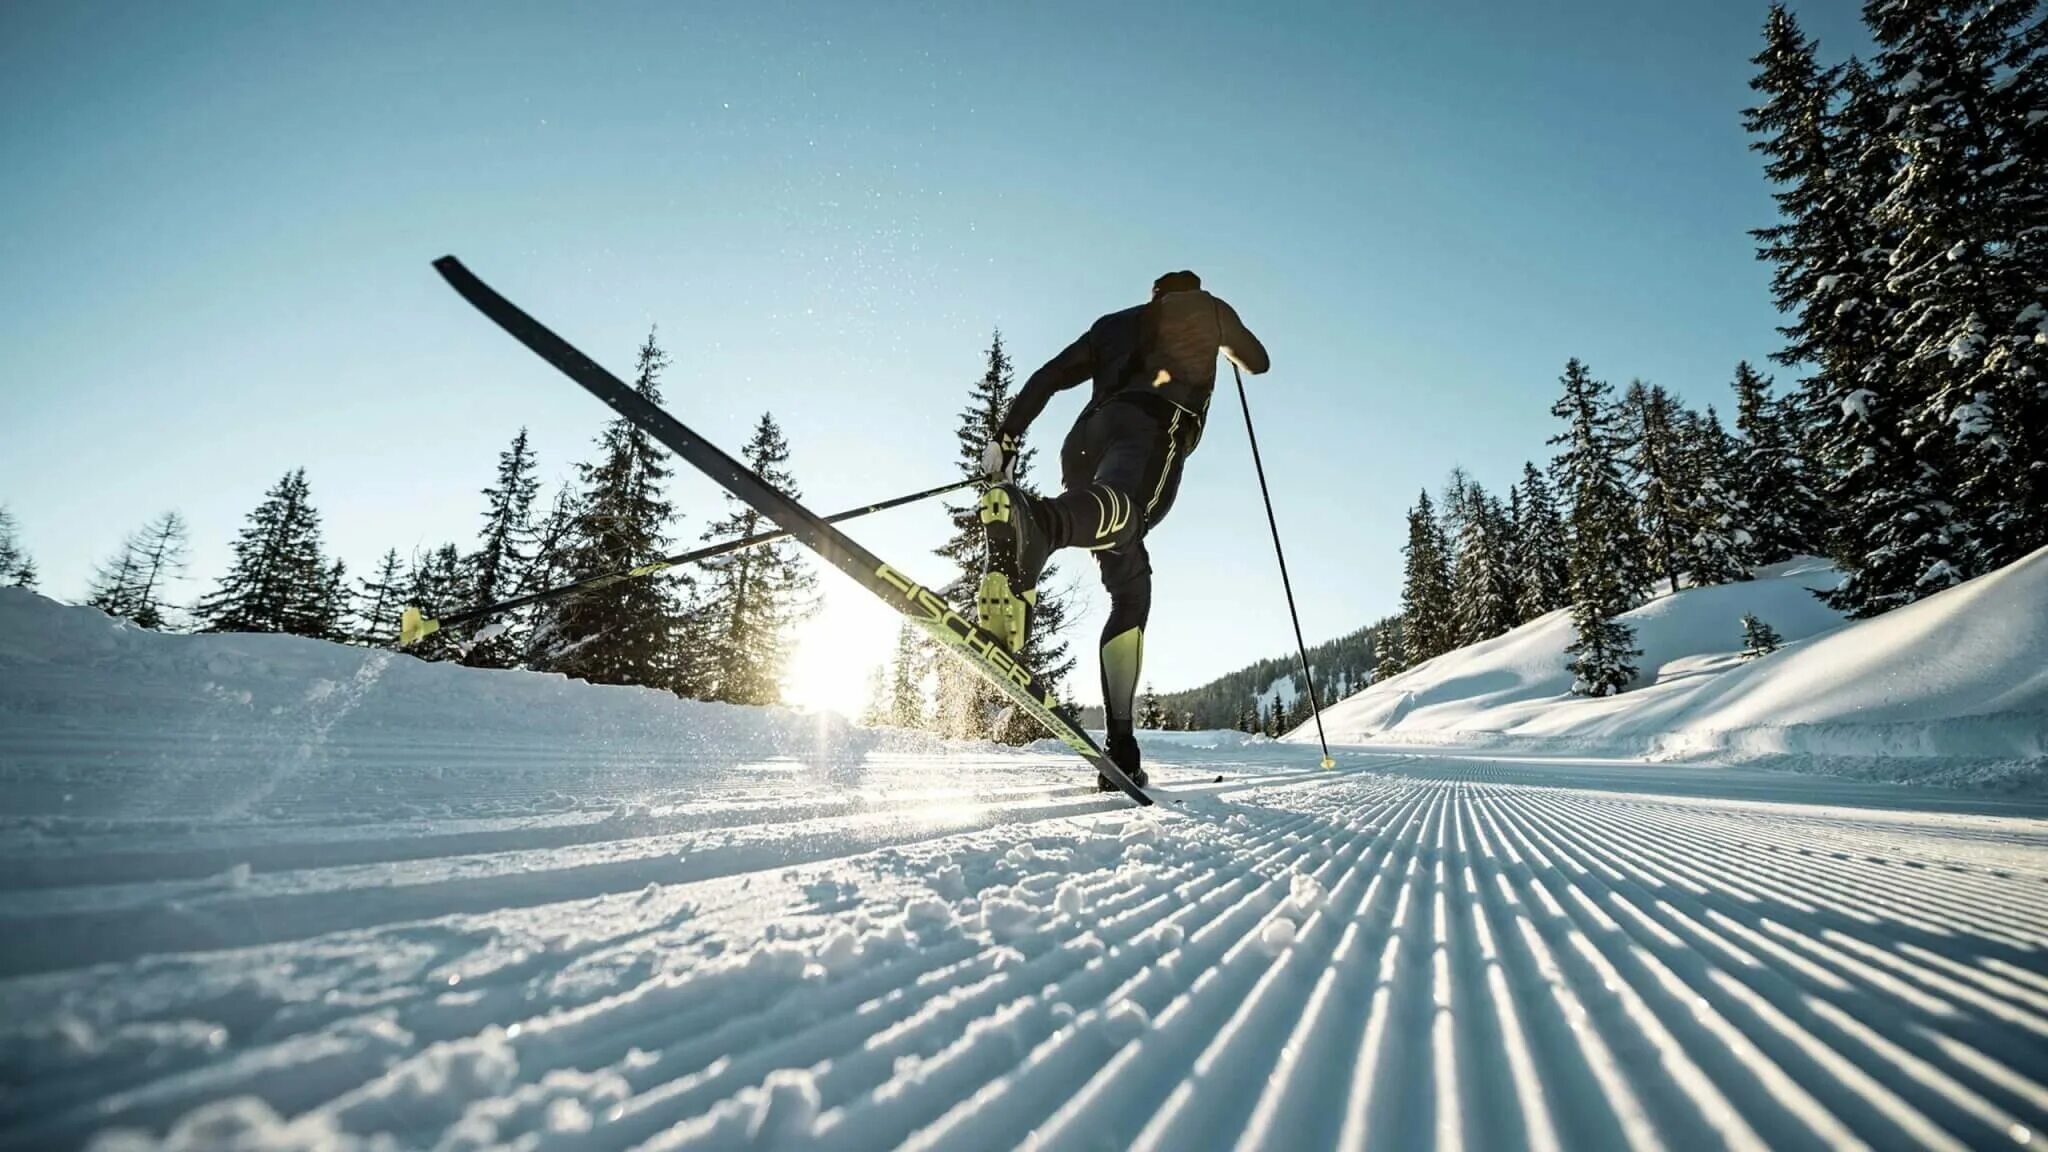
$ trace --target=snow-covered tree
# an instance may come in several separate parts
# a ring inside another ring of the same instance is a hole
[[[1900,161],[1876,213],[1878,227],[1895,238],[1887,282],[1900,307],[1890,326],[1895,379],[1911,388],[1900,414],[1922,465],[1936,474],[1936,492],[1958,504],[1947,553],[1914,581],[1920,594],[2023,555],[2048,540],[2048,344],[2042,324],[2048,311],[2048,157],[2048,24],[2038,0],[1867,0],[1864,16],[1879,47],[1874,81],[1888,105],[1882,132]]]
[[[1142,693],[1137,711],[1136,722],[1137,727],[1147,730],[1159,730],[1165,725],[1166,713],[1151,685],[1147,683]]]
[[[815,610],[815,579],[796,544],[786,541],[730,553],[703,562],[703,597],[693,609],[710,656],[710,676],[703,690],[707,699],[739,704],[769,705],[781,703],[782,680],[795,625]],[[771,413],[763,413],[741,455],[747,466],[776,490],[796,500],[802,496],[789,469],[790,447]],[[756,509],[728,495],[728,515],[706,527],[706,541],[744,538],[774,529]]]
[[[1632,500],[1620,474],[1609,385],[1593,378],[1584,364],[1575,358],[1568,362],[1562,381],[1564,393],[1551,412],[1567,422],[1567,430],[1550,441],[1564,446],[1553,468],[1570,503],[1571,542],[1568,563],[1572,615],[1578,638],[1567,648],[1576,694],[1602,696],[1622,691],[1636,674],[1633,630],[1616,620],[1643,592],[1629,581],[1642,579],[1639,558],[1644,554]]]
[[[565,597],[537,611],[529,665],[597,683],[661,687],[692,695],[698,686],[681,680],[685,653],[677,651],[681,612],[676,588],[661,580],[633,580]],[[599,439],[597,460],[578,467],[580,493],[557,506],[574,514],[548,565],[569,581],[648,563],[665,555],[676,513],[661,488],[670,475],[665,454],[645,431],[623,417],[608,424]],[[660,377],[669,360],[651,331],[638,353],[633,390],[653,403],[660,403]]]
[[[887,724],[904,728],[926,728],[930,721],[924,685],[929,671],[933,654],[927,641],[915,627],[905,620],[899,627],[894,655],[891,662],[887,692]]]
[[[1742,455],[1721,424],[1717,413],[1711,406],[1703,418],[1686,411],[1681,419],[1680,454],[1677,464],[1684,494],[1676,512],[1684,565],[1696,587],[1748,580],[1755,561],[1754,534],[1750,531],[1751,511],[1742,482]]]
[[[0,504],[0,586],[15,586],[34,589],[37,580],[36,571],[32,558],[20,540],[16,523],[10,510],[4,504]]]
[[[1405,663],[1411,668],[1454,647],[1456,623],[1454,619],[1447,543],[1426,489],[1409,513],[1402,601],[1402,629]]]
[[[1770,625],[1751,613],[1745,613],[1741,619],[1744,643],[1742,658],[1747,661],[1766,655],[1777,650],[1782,644],[1781,637]]]
[[[313,508],[303,468],[286,474],[251,514],[233,546],[233,562],[214,593],[203,599],[195,609],[205,631],[285,633],[325,638],[333,634],[329,566],[323,554],[318,512]]]
[[[405,604],[408,587],[404,566],[396,549],[388,549],[379,562],[374,576],[358,581],[356,600],[357,607],[352,638],[356,644],[384,648],[396,647],[399,636],[400,616]]]
[[[1521,482],[1514,488],[1518,499],[1513,570],[1516,576],[1516,623],[1523,623],[1568,604],[1568,550],[1565,526],[1548,480],[1533,463],[1525,462]]]
[[[982,374],[972,385],[956,431],[957,463],[964,477],[982,477],[981,454],[997,433],[1010,399],[1015,374],[999,330],[992,335]],[[951,659],[936,662],[938,730],[953,737],[986,737],[989,717],[998,713],[1005,701],[977,675]],[[1039,586],[1039,597],[1020,662],[1050,684],[1061,683],[1076,665],[1064,636],[1069,609],[1057,589],[1057,565],[1047,567]],[[986,547],[976,498],[948,507],[954,531],[936,553],[954,564],[957,576],[938,592],[955,607],[973,604],[983,571]],[[1037,739],[1043,733],[1029,717],[1014,711],[1005,731],[994,733],[994,738],[1015,743]],[[1037,450],[1025,449],[1016,460],[1013,478],[1028,487]]]
[[[1671,593],[1679,591],[1683,506],[1688,498],[1679,463],[1680,448],[1677,430],[1678,406],[1666,390],[1634,379],[1630,384],[1621,403],[1620,441],[1631,446],[1624,458],[1632,479],[1641,534],[1647,546],[1649,571],[1666,579]]]
[[[1476,483],[1466,489],[1465,509],[1458,519],[1461,526],[1456,546],[1455,584],[1452,590],[1453,641],[1461,647],[1497,636],[1514,626],[1514,585],[1509,524],[1505,510]]]
[[[481,492],[487,504],[478,549],[469,559],[473,607],[480,607],[509,598],[524,580],[537,551],[531,511],[540,486],[527,431],[523,426],[500,457],[494,483]],[[524,614],[515,612],[498,617],[487,626],[498,633],[472,644],[462,661],[470,666],[504,668],[517,664],[523,643]]]
[[[1770,381],[1745,361],[1736,365],[1734,383],[1740,458],[1734,480],[1747,502],[1756,563],[1775,563],[1798,553],[1816,551],[1820,544],[1818,530],[1821,519],[1816,499],[1809,485],[1807,469],[1783,401],[1771,395]]]

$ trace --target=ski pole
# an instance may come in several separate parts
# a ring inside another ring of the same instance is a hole
[[[779,541],[792,535],[783,529],[726,541],[623,570],[600,574],[534,593],[437,618],[425,617],[417,607],[406,607],[401,615],[400,647],[409,646],[442,629],[471,622],[580,591],[598,590],[629,580],[644,578],[673,568]],[[823,517],[825,523],[842,522],[955,491],[983,482],[978,478],[958,481]]]
[[[1236,362],[1232,359],[1232,369],[1240,399],[1255,467],[1271,531],[1302,667],[1322,751],[1321,768],[1330,769],[1336,764],[1329,751],[1320,717],[1320,705],[1310,668],[1281,542],[1253,426],[1246,389]]]

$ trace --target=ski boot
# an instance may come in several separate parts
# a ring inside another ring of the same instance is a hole
[[[1002,641],[1013,655],[1022,652],[1038,597],[1037,585],[1049,555],[1048,536],[1037,518],[1038,500],[1013,483],[1004,483],[991,486],[980,498],[980,515],[987,541],[987,565],[977,595],[977,621],[980,627]]]
[[[1148,775],[1141,766],[1140,750],[1133,734],[1112,734],[1105,741],[1105,750],[1109,757],[1135,785],[1143,789],[1148,783]],[[1118,790],[1105,774],[1098,773],[1098,789],[1105,792]]]

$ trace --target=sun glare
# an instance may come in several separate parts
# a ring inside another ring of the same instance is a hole
[[[824,578],[822,609],[799,628],[784,684],[784,699],[791,705],[819,711],[835,711],[857,721],[868,703],[871,673],[890,659],[895,647],[899,615],[839,573],[829,571]]]

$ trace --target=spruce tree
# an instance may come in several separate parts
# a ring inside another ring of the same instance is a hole
[[[785,541],[726,554],[703,562],[703,597],[692,612],[699,622],[710,659],[710,677],[703,690],[707,699],[736,704],[769,705],[781,704],[782,680],[795,625],[814,609],[815,576],[809,571],[796,544]],[[790,448],[772,414],[763,413],[741,455],[747,466],[773,488],[795,500],[802,496],[789,470]],[[750,505],[728,495],[728,515],[706,527],[704,540],[739,539],[772,530],[770,523]]]
[[[982,478],[982,452],[996,435],[1010,399],[1015,375],[999,330],[993,334],[982,374],[973,384],[956,432],[957,462],[963,477]],[[1024,649],[1017,659],[1049,685],[1062,682],[1077,663],[1064,637],[1068,613],[1064,598],[1055,592],[1057,565],[1046,568],[1039,585],[1039,598]],[[988,717],[998,713],[1003,703],[996,690],[953,660],[936,663],[938,695],[936,724],[941,733],[957,738],[985,736]],[[952,562],[958,574],[939,592],[943,598],[955,607],[971,605],[978,590],[985,559],[985,535],[979,518],[978,489],[975,500],[948,506],[954,532],[935,553]],[[1019,744],[1040,737],[1036,723],[1014,711],[1005,730],[992,735],[997,739]],[[1012,479],[1027,488],[1037,451],[1026,448],[1016,460]]]
[[[396,549],[388,549],[379,562],[375,575],[358,583],[357,596],[358,611],[354,624],[353,641],[360,645],[383,648],[395,648],[399,637],[400,616],[405,604],[408,587],[402,562]]]
[[[1561,485],[1570,502],[1571,541],[1568,562],[1572,615],[1578,638],[1567,648],[1576,694],[1602,696],[1621,692],[1636,674],[1633,630],[1617,620],[1643,592],[1629,583],[1642,577],[1638,559],[1644,554],[1630,493],[1621,479],[1609,385],[1592,377],[1586,366],[1575,358],[1568,362],[1562,381],[1564,393],[1551,412],[1567,422],[1567,431],[1550,441],[1564,446],[1554,466]]]
[[[321,590],[317,637],[337,642],[346,642],[352,634],[352,620],[355,610],[353,590],[349,584],[345,562],[337,557],[330,562],[325,571]]]
[[[286,474],[251,514],[233,546],[234,559],[215,592],[198,603],[196,612],[207,632],[253,632],[328,637],[332,630],[329,567],[323,557],[318,513],[312,506],[303,468]]]
[[[1515,557],[1517,623],[1523,623],[1568,604],[1567,541],[1565,527],[1548,480],[1533,463],[1525,462],[1522,479],[1516,490],[1520,504]]]
[[[1452,590],[1453,640],[1459,646],[1473,644],[1502,634],[1514,625],[1514,596],[1507,515],[1498,502],[1476,484],[1468,486],[1457,546],[1455,586]]]
[[[1688,498],[1679,463],[1680,447],[1676,428],[1677,404],[1661,386],[1647,386],[1640,380],[1632,380],[1621,404],[1621,438],[1633,447],[1624,458],[1632,476],[1642,536],[1648,548],[1649,572],[1664,576],[1672,593],[1679,592],[1683,507]]]
[[[34,589],[37,578],[33,560],[19,538],[17,526],[10,510],[4,505],[0,505],[0,586],[13,586]]]
[[[1755,561],[1755,535],[1749,528],[1753,514],[1742,484],[1743,455],[1738,445],[1727,434],[1711,405],[1703,418],[1687,412],[1681,442],[1680,468],[1687,494],[1681,508],[1680,522],[1687,568],[1696,587],[1748,580]]]
[[[532,509],[539,485],[527,430],[523,426],[500,457],[494,484],[483,490],[486,506],[478,550],[469,557],[471,607],[480,607],[506,599],[521,585],[536,556]],[[479,667],[508,668],[517,664],[522,644],[524,613],[512,612],[493,619],[463,656],[463,663]]]
[[[2048,347],[2040,326],[2048,283],[2048,241],[2042,238],[2048,211],[2048,153],[2041,113],[2048,105],[2048,32],[2037,0],[1866,0],[1865,18],[1879,46],[1875,81],[1890,103],[1884,128],[1901,161],[1876,212],[1879,226],[1897,237],[1889,279],[1901,308],[1890,324],[1897,380],[1910,386],[1899,412],[1923,466],[1936,474],[1935,490],[1958,504],[1948,542],[1914,584],[1920,594],[2020,557],[2048,540]]]
[[[1447,543],[1426,489],[1408,515],[1408,541],[1404,549],[1406,557],[1402,598],[1402,627],[1405,663],[1412,668],[1454,647],[1456,623],[1454,619]]]
[[[637,685],[685,691],[694,686],[677,683],[684,654],[677,651],[681,612],[676,590],[663,581],[634,580],[569,596],[549,604],[537,617],[529,665],[596,683]],[[610,422],[599,439],[597,460],[578,466],[579,494],[559,504],[573,516],[559,545],[557,566],[566,580],[577,580],[654,561],[666,553],[676,512],[662,490],[671,470],[665,465],[666,455],[646,432],[624,418]],[[652,331],[638,351],[633,389],[649,402],[660,403],[660,377],[669,360]]]
[[[1136,718],[1136,727],[1147,730],[1159,730],[1165,725],[1166,713],[1149,681],[1142,692]]]
[[[1747,661],[1766,655],[1777,650],[1782,644],[1781,638],[1770,625],[1751,613],[1745,613],[1741,619],[1744,643],[1742,658]]]
[[[931,655],[928,643],[914,626],[905,620],[899,627],[895,651],[891,666],[888,690],[887,723],[899,728],[922,729],[929,725],[924,685]]]
[[[133,610],[137,574],[135,542],[131,535],[114,556],[97,567],[88,587],[86,604],[116,618],[129,618]]]
[[[1792,433],[1785,404],[1770,394],[1770,381],[1745,361],[1737,364],[1734,378],[1740,458],[1733,478],[1748,502],[1755,563],[1775,563],[1818,547],[1816,532],[1821,519],[1797,437]]]

